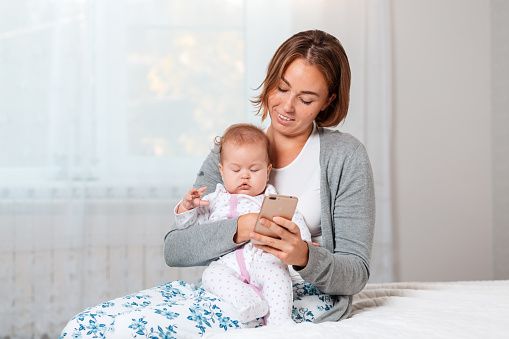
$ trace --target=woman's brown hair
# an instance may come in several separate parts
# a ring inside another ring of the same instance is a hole
[[[346,118],[349,105],[351,76],[349,62],[345,51],[338,39],[328,33],[318,30],[311,30],[298,33],[286,40],[278,49],[272,58],[268,66],[266,78],[259,88],[263,86],[262,92],[252,102],[258,108],[257,115],[261,113],[262,121],[268,116],[268,95],[278,87],[279,83],[290,64],[297,59],[304,59],[308,64],[317,68],[325,78],[329,91],[329,98],[334,92],[336,96],[326,109],[318,114],[315,121],[318,126],[329,127],[335,127]]]

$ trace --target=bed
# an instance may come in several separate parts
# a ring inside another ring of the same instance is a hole
[[[276,327],[265,327],[232,331],[223,334],[206,336],[208,338],[240,338],[245,339],[254,338],[273,339],[286,338],[456,338],[509,338],[509,280],[475,281],[435,283],[400,283],[368,284],[363,291],[354,297],[352,313],[349,318],[336,323],[330,322],[318,324],[306,323]]]

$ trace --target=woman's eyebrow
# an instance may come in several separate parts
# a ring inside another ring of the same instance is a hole
[[[304,94],[313,95],[318,97],[319,95],[316,93],[312,91],[302,91],[299,93]],[[282,76],[281,79],[285,84],[291,88],[291,86],[289,82],[283,77],[285,76]]]

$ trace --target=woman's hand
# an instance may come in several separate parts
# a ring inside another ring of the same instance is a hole
[[[251,213],[240,216],[237,222],[237,231],[233,239],[235,243],[239,244],[250,240],[250,234],[253,230],[259,213]]]
[[[276,233],[281,239],[277,239],[272,237],[262,235],[251,231],[250,237],[265,244],[266,245],[254,245],[255,247],[263,250],[268,253],[272,254],[277,257],[283,262],[289,265],[293,265],[303,267],[307,266],[309,250],[307,243],[302,239],[299,227],[293,221],[280,217],[274,217],[273,221],[263,218],[260,220],[260,224]]]

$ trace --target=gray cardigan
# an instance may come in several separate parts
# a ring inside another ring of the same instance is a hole
[[[337,321],[348,316],[351,310],[352,296],[362,290],[369,278],[369,266],[374,233],[375,211],[375,202],[373,176],[370,163],[364,146],[352,135],[319,127],[321,180],[320,185],[321,207],[321,221],[323,248],[309,245],[309,260],[307,266],[298,271],[304,280],[316,286],[321,292],[331,295],[335,300],[335,306],[320,317],[314,322]],[[232,241],[236,230],[238,217],[180,230],[173,225],[165,237],[165,260],[168,265],[181,267],[205,265],[240,246]],[[206,194],[211,193],[222,180],[218,169],[219,155],[211,151],[203,164],[193,187],[207,186]]]

